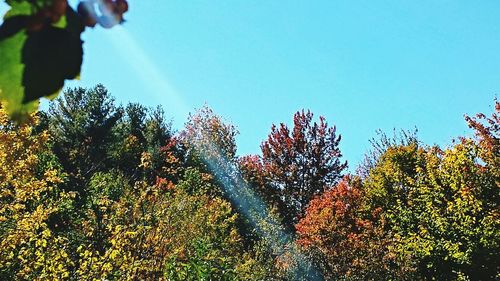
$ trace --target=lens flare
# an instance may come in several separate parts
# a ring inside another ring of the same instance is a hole
[[[272,215],[264,202],[247,183],[243,178],[240,171],[234,163],[225,158],[219,147],[216,146],[214,141],[210,140],[202,145],[195,143],[193,144],[198,148],[204,161],[222,187],[226,195],[239,212],[246,218],[269,247],[271,252],[281,256],[290,258],[288,272],[290,277],[294,280],[323,280],[322,274],[317,269],[297,247],[293,242],[293,238],[291,234],[286,232],[277,219]]]
[[[183,119],[188,116],[190,109],[179,94],[164,76],[155,64],[142,48],[126,29],[120,26],[116,26],[107,36],[116,51],[137,75],[141,81],[143,81],[142,85],[149,88],[148,91],[150,94],[154,95],[154,99],[162,104],[170,105],[169,109],[174,116]]]
[[[267,244],[271,253],[275,253],[281,256],[291,257],[288,270],[294,280],[323,280],[323,276],[293,242],[293,237],[291,233],[287,233],[278,220],[272,216],[270,210],[263,201],[246,182],[235,164],[224,157],[220,150],[211,139],[204,143],[202,147],[197,147],[203,160],[219,182],[224,192],[237,210],[255,229],[259,235]],[[175,117],[184,119],[189,113],[189,107],[179,94],[162,74],[162,73],[139,45],[128,31],[118,25],[110,32],[109,37],[117,51],[130,66],[134,69],[141,80],[151,88],[150,92],[154,94],[158,102],[169,105]],[[199,144],[194,143],[195,147]]]

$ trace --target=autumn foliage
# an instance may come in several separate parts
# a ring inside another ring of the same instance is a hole
[[[260,192],[268,199],[269,203],[276,206],[283,217],[286,224],[293,225],[303,214],[310,200],[330,186],[334,185],[341,177],[343,170],[347,167],[347,163],[341,161],[342,155],[338,146],[341,139],[336,133],[336,127],[330,127],[324,118],[320,117],[318,122],[313,121],[314,114],[309,111],[302,111],[295,114],[293,120],[293,128],[289,128],[286,124],[282,123],[278,126],[273,125],[267,140],[261,144],[262,156],[250,156],[242,158],[241,165],[243,171],[251,181],[259,185]]]
[[[298,238],[297,243],[307,250],[318,265],[322,268],[326,278],[334,280],[344,277],[348,278],[370,280],[377,280],[387,278],[404,279],[404,264],[396,266],[396,256],[390,248],[392,240],[389,234],[384,232],[385,222],[381,214],[383,209],[377,208],[367,212],[363,208],[364,195],[359,180],[346,177],[336,185],[311,201],[304,217],[296,226]]]
[[[499,278],[500,229],[499,152],[500,104],[496,101],[494,113],[465,118],[474,133],[474,137],[462,137],[445,148],[423,144],[414,136],[383,140],[358,174],[348,174],[339,148],[340,134],[321,117],[316,120],[310,111],[299,111],[294,116],[292,125],[272,126],[269,136],[261,145],[262,155],[237,156],[236,150],[237,129],[206,106],[191,115],[183,129],[174,133],[160,108],[148,108],[137,104],[117,105],[104,87],[100,85],[90,89],[69,89],[44,112],[31,115],[27,123],[20,125],[11,122],[4,109],[0,107],[0,280],[494,280]]]

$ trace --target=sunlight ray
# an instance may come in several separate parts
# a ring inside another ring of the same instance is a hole
[[[165,105],[170,105],[169,110],[174,117],[185,119],[189,112],[189,107],[168,80],[162,73],[156,65],[139,44],[125,28],[118,25],[107,35],[117,53],[123,58],[135,72],[144,85],[149,88],[147,90],[148,95],[153,95],[155,100]]]
[[[285,253],[300,264],[290,271],[296,276],[310,280],[322,280],[320,273],[303,254],[299,252],[293,244],[292,234],[286,232],[279,222],[271,216],[267,206],[263,201],[246,183],[235,165],[223,157],[214,143],[210,140],[211,155],[217,155],[219,162],[222,158],[228,168],[223,170],[207,155],[201,155],[209,168],[214,174],[219,175],[218,179],[229,198],[243,216],[254,226],[261,237],[266,240],[274,253]],[[109,37],[115,49],[129,64],[135,71],[145,85],[151,85],[149,91],[153,93],[158,102],[164,105],[168,105],[174,117],[184,119],[189,113],[190,106],[183,100],[181,95],[176,91],[152,60],[140,46],[129,32],[121,26],[117,26]]]

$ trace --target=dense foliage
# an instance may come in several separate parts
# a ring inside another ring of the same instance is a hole
[[[341,177],[341,173],[347,166],[346,162],[342,163],[340,159],[342,155],[338,147],[341,137],[336,135],[336,127],[329,127],[324,117],[319,117],[319,123],[313,121],[313,113],[303,111],[295,113],[293,121],[294,125],[292,129],[282,122],[279,127],[273,125],[267,140],[261,144],[262,156],[248,156],[241,159],[240,164],[247,177],[257,179],[254,183],[258,189],[268,201],[268,203],[277,207],[286,224],[292,227],[303,214],[310,200],[330,186],[334,185]]]
[[[340,137],[322,116],[315,122],[312,112],[302,111],[295,113],[291,130],[284,124],[272,126],[269,138],[262,143],[262,155],[238,157],[236,153],[236,128],[206,107],[191,115],[182,131],[174,132],[160,108],[147,108],[137,104],[117,105],[106,89],[100,85],[90,89],[69,89],[44,112],[32,113],[25,124],[11,123],[4,107],[0,108],[0,280],[361,280],[494,280],[500,278],[499,155],[500,104],[495,102],[495,112],[489,117],[483,114],[465,118],[476,136],[460,138],[445,148],[424,145],[413,133],[392,139],[383,135],[355,175],[344,175],[345,166],[339,148]]]

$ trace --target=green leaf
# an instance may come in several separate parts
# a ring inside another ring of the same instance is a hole
[[[4,103],[5,108],[8,114],[15,120],[21,121],[28,113],[34,111],[38,106],[38,101],[23,103],[24,92],[24,88],[22,84],[24,66],[21,62],[22,58],[22,49],[26,40],[27,36],[24,32],[18,32],[17,34],[1,41],[0,42],[0,65],[2,65],[2,71],[0,71],[0,98]]]
[[[33,6],[27,1],[7,1],[7,3],[11,8],[6,14],[3,19],[8,19],[8,18],[20,15],[31,15],[33,12]]]
[[[82,62],[83,50],[80,35],[85,28],[73,9],[69,8],[66,15],[62,17],[60,21],[52,25],[48,24],[42,30],[34,32],[26,32],[26,28],[28,17],[40,7],[50,4],[53,0],[37,0],[37,7],[28,1],[6,1],[12,7],[5,16],[5,20],[0,27],[0,64],[2,68],[0,75],[0,99],[3,103],[8,114],[16,121],[23,121],[29,113],[34,111],[38,108],[39,98],[44,97],[51,99],[57,96],[63,86],[66,79],[75,79],[79,75]]]

